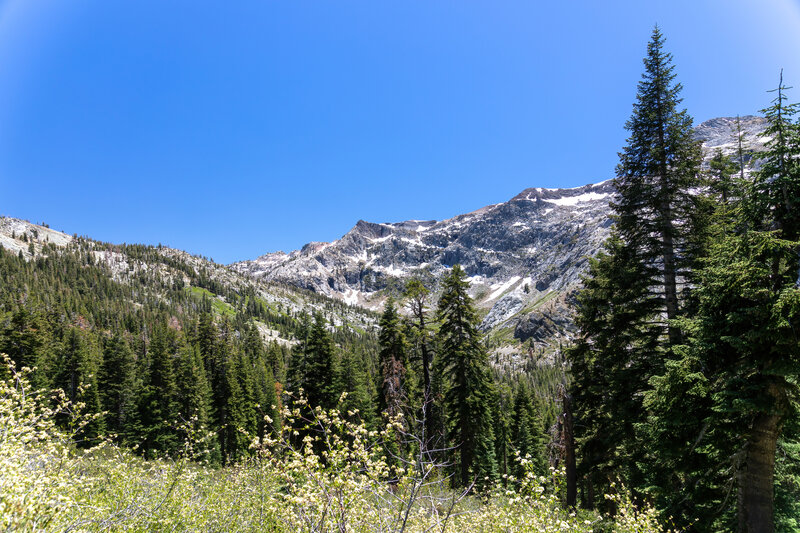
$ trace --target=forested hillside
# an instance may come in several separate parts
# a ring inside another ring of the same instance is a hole
[[[164,247],[113,245],[65,235],[43,226],[3,218],[4,247],[0,249],[0,352],[8,354],[17,367],[34,367],[33,384],[48,389],[63,389],[69,401],[83,403],[88,413],[103,413],[80,434],[86,447],[105,434],[149,457],[176,452],[186,437],[181,427],[187,421],[216,433],[206,458],[225,465],[246,454],[251,439],[280,427],[279,406],[302,392],[313,405],[336,407],[343,392],[349,395],[341,408],[356,411],[372,430],[383,423],[379,412],[392,402],[392,414],[405,413],[410,427],[416,427],[425,389],[432,402],[431,381],[434,365],[421,354],[436,352],[439,325],[427,287],[420,283],[396,304],[404,309],[416,302],[418,313],[405,319],[392,305],[382,319],[368,311],[298,289],[252,281],[210,261]],[[500,474],[509,472],[509,458],[517,451],[536,453],[541,472],[547,462],[549,438],[544,437],[556,418],[556,391],[563,381],[563,364],[538,366],[532,359],[523,373],[489,365],[484,361],[484,380],[498,387],[481,403],[493,412],[480,420],[487,427],[498,424],[497,454],[503,459]],[[393,363],[386,362],[384,338],[393,327]],[[486,357],[482,339],[471,323],[471,346]],[[384,392],[386,373],[395,372],[395,391]],[[276,422],[270,427],[264,423],[265,415]],[[438,434],[444,440],[445,426],[437,427]]]
[[[82,434],[87,445],[106,433],[148,455],[173,452],[179,444],[178,421],[196,418],[196,424],[221,431],[212,455],[217,462],[230,462],[243,453],[248,445],[238,437],[238,426],[256,433],[263,428],[263,415],[273,412],[287,378],[286,369],[293,347],[301,345],[311,327],[310,312],[330,321],[328,336],[345,352],[358,359],[357,370],[365,375],[375,375],[376,318],[369,313],[299,290],[259,284],[238,277],[207,260],[166,248],[135,245],[110,245],[81,238],[62,237],[58,242],[48,242],[57,232],[23,222],[4,219],[20,249],[15,252],[0,247],[0,352],[8,354],[18,367],[36,367],[32,377],[36,386],[63,389],[69,401],[85,403],[89,413],[105,413]]]

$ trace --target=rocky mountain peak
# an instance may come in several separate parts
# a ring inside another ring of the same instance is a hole
[[[329,243],[311,243],[291,254],[275,253],[231,265],[233,269],[254,277],[293,285],[374,309],[379,308],[388,294],[398,294],[405,279],[418,276],[435,291],[441,278],[453,264],[461,264],[470,279],[470,291],[485,314],[482,327],[509,342],[513,338],[551,343],[554,335],[568,336],[571,326],[569,318],[570,301],[591,256],[597,253],[611,226],[609,203],[615,192],[613,179],[571,188],[527,188],[509,200],[444,220],[413,220],[391,223],[374,223],[361,220],[340,239]],[[717,147],[731,154],[736,149],[735,118],[722,117],[703,122],[695,130],[696,138],[702,141],[707,159]],[[745,148],[750,152],[763,150],[765,121],[762,117],[747,116],[739,118],[745,137]]]

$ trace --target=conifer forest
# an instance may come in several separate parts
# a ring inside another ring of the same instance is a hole
[[[290,284],[248,278],[212,261],[159,246],[111,244],[76,235],[65,244],[44,241],[31,223],[11,237],[20,249],[0,248],[0,531],[371,531],[800,532],[800,109],[779,71],[764,94],[764,150],[752,151],[741,126],[735,131],[733,153],[719,150],[705,157],[681,98],[680,65],[675,64],[659,27],[652,31],[614,177],[609,237],[587,261],[579,291],[567,298],[575,328],[558,345],[530,350],[523,364],[502,365],[492,352],[504,339],[480,329],[485,313],[469,295],[471,272],[454,260],[443,277],[413,275],[383,289],[380,309],[372,311]]]

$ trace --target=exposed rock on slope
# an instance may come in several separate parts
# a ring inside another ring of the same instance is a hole
[[[331,322],[331,328],[349,328],[355,331],[373,331],[376,326],[376,317],[363,309],[346,305],[340,301],[299,289],[294,286],[253,279],[235,272],[228,267],[182,251],[166,247],[118,246],[82,238],[76,238],[41,225],[18,219],[0,216],[0,247],[21,255],[28,260],[57,253],[70,248],[92,256],[94,264],[102,267],[113,281],[124,284],[139,283],[162,299],[167,298],[165,287],[179,287],[200,299],[209,298],[215,312],[233,317],[236,312],[222,293],[240,295],[253,294],[276,316],[284,316],[288,321],[301,313],[322,312]],[[260,322],[255,322],[264,338],[286,344],[294,343],[294,339],[281,337],[277,331]]]
[[[434,288],[447,268],[459,262],[470,277],[471,293],[486,313],[482,326],[500,342],[518,340],[545,345],[560,337],[568,337],[572,329],[569,300],[588,264],[588,258],[596,253],[609,232],[611,224],[609,203],[614,193],[612,181],[568,189],[528,188],[508,201],[442,221],[408,221],[396,223],[372,223],[361,220],[339,240],[329,243],[310,242],[300,250],[289,253],[277,252],[232,265],[233,269],[256,278],[290,284],[375,309],[381,305],[386,294],[398,291],[404,280],[412,276],[421,276]],[[703,123],[696,127],[697,138],[703,141],[707,158],[718,148],[729,154],[736,151],[735,118],[716,118]],[[763,150],[764,139],[759,136],[766,125],[763,117],[741,117],[746,149],[751,152]]]
[[[291,254],[269,254],[254,261],[235,264],[234,269],[261,278],[289,283],[357,303],[369,303],[377,298],[376,292],[391,286],[393,281],[415,275],[436,279],[450,266],[459,262],[470,276],[473,293],[483,302],[495,302],[508,295],[519,293],[516,298],[520,302],[534,298],[537,293],[559,289],[577,280],[587,254],[593,253],[607,234],[609,225],[607,203],[613,189],[609,182],[572,189],[528,189],[509,201],[443,221],[410,221],[398,223],[378,224],[359,221],[351,231],[334,243],[312,243]]]

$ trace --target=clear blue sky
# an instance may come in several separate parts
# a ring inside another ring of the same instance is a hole
[[[0,214],[47,222],[56,229],[113,242],[163,243],[225,262],[255,257],[267,251],[296,249],[309,240],[336,240],[360,219],[379,222],[412,219],[441,219],[506,200],[528,186],[569,187],[612,178],[652,26],[659,23],[674,57],[687,108],[698,122],[717,116],[753,114],[766,105],[782,67],[788,83],[797,85],[792,98],[800,101],[800,0],[587,1],[583,2],[380,0],[209,2],[198,1],[12,0],[0,3]]]

